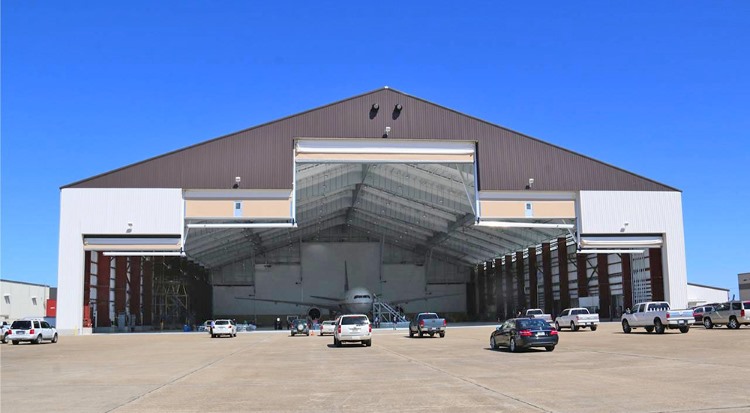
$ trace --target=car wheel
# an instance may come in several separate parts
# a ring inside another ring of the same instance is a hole
[[[740,326],[736,318],[735,317],[731,317],[727,325],[728,328],[731,329],[738,329]]]
[[[409,333],[409,337],[412,338],[413,338],[414,334],[414,333],[410,328]]]
[[[368,347],[372,346],[372,340],[367,340],[365,344]]]
[[[703,321],[704,327],[707,329],[711,329],[713,328],[713,324],[710,318],[704,318]]]
[[[433,332],[429,333],[429,335],[431,338],[434,337],[435,333],[431,333]]]
[[[418,335],[421,339],[422,338],[424,334],[423,333],[422,331],[419,331]]]
[[[623,320],[622,322],[622,326],[623,332],[627,334],[631,332],[631,328],[627,320]]]
[[[445,332],[441,332],[440,334],[439,332],[439,336],[442,338],[446,337],[445,336]]]
[[[339,340],[335,340],[335,346],[337,347],[341,347],[342,345],[341,341]]]
[[[560,325],[556,320],[555,322],[555,329],[559,331],[560,331]]]
[[[663,334],[665,331],[665,327],[662,323],[660,319],[658,319],[658,318],[654,320],[654,328],[656,333],[659,334]]]
[[[654,327],[652,326],[648,326],[646,328],[645,326],[645,330],[648,332],[646,333],[652,333],[654,329]]]
[[[684,325],[686,326],[681,326],[679,327],[679,331],[682,333],[687,333],[689,331],[690,327],[689,325]]]
[[[490,348],[494,350],[498,348],[497,344],[496,343],[495,338],[496,337],[492,336],[490,338]]]
[[[211,338],[216,338],[216,334],[211,334]]]
[[[12,340],[12,344],[14,345],[18,345],[19,344],[19,340]]]
[[[555,347],[556,346],[546,346],[545,349],[549,352],[554,351]]]
[[[512,352],[516,352],[517,350],[517,349],[514,337],[513,339],[512,337],[509,342],[509,351]]]
[[[597,329],[597,325],[591,325],[590,327],[591,331],[596,331]]]
[[[573,321],[571,321],[570,326],[571,331],[577,331],[578,329],[578,328]]]
[[[33,344],[41,344],[43,339],[41,334],[36,337],[36,338],[33,342]]]
[[[58,335],[59,334],[55,333],[51,342],[53,343],[57,343],[58,341]]]

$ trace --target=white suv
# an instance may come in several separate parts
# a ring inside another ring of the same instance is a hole
[[[225,319],[223,320],[215,320],[213,329],[211,331],[211,337],[213,338],[218,337],[222,335],[228,335],[231,337],[236,337],[236,323],[232,320]]]
[[[58,335],[55,328],[42,319],[36,318],[27,318],[29,319],[15,320],[12,324],[7,337],[15,346],[22,341],[27,341],[35,344],[39,344],[44,340],[48,340],[55,344],[58,340]]]
[[[367,346],[371,346],[372,342],[372,327],[367,316],[362,314],[352,314],[350,315],[343,315],[338,318],[334,332],[334,345],[340,347],[343,342],[359,342],[363,345]]]

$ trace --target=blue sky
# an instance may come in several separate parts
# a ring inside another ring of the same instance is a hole
[[[219,1],[40,2],[2,1],[1,249],[0,278],[56,285],[60,186],[179,148],[388,85],[402,91],[579,152],[682,190],[689,281],[737,290],[737,273],[750,271],[749,223],[750,201],[750,2],[515,2],[435,2],[415,4],[408,2],[325,2],[273,5],[269,2]]]

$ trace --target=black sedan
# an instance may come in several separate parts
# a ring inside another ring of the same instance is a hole
[[[558,332],[549,323],[542,319],[522,318],[514,318],[505,321],[492,332],[490,339],[490,347],[495,350],[501,346],[508,347],[511,352],[515,352],[524,349],[532,347],[543,347],[548,351],[553,351],[559,340]]]

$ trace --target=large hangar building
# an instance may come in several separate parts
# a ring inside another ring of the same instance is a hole
[[[328,317],[332,299],[344,296],[345,288],[365,290],[374,300],[412,313],[427,309],[444,313],[457,320],[493,320],[524,308],[542,308],[551,314],[570,306],[588,306],[605,319],[614,318],[638,300],[666,300],[681,308],[688,303],[681,191],[571,151],[386,87],[292,116],[227,135],[67,185],[61,189],[57,324],[60,332],[83,334],[93,331],[143,330],[195,323],[211,317],[229,317],[266,323],[288,314]]]

